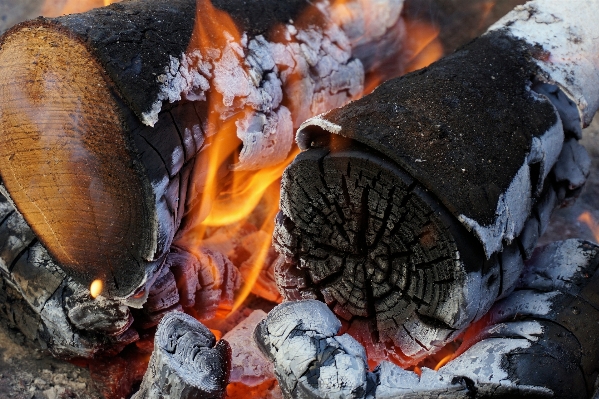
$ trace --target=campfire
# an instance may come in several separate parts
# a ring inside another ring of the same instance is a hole
[[[486,397],[593,397],[599,374],[598,309],[599,246],[574,239],[537,246],[554,210],[574,203],[591,173],[591,159],[580,142],[599,105],[599,51],[591,18],[599,10],[592,0],[577,4],[537,0],[517,7],[502,18],[494,2],[470,2],[458,11],[440,0],[295,0],[251,2],[232,0],[106,0],[97,2],[47,1],[37,9],[47,17],[25,21],[9,29],[0,39],[0,151],[1,313],[7,323],[52,355],[88,369],[97,391],[107,399],[125,397],[285,398]],[[589,211],[578,216],[599,241],[597,225]]]

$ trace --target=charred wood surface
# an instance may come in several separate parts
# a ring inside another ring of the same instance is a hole
[[[538,250],[527,264],[514,292],[495,304],[483,319],[469,328],[452,360],[436,371],[423,367],[420,375],[387,362],[380,363],[372,372],[363,366],[366,359],[364,349],[348,335],[336,336],[341,325],[322,303],[310,300],[283,303],[273,310],[255,330],[255,338],[263,351],[274,363],[276,374],[286,398],[350,397],[355,398],[474,398],[533,397],[592,398],[599,369],[598,342],[596,333],[599,308],[597,293],[599,257],[599,247],[584,241],[570,240],[552,244]]]
[[[184,226],[189,230],[205,216],[194,214],[203,190],[201,179],[206,164],[201,155],[207,133],[207,96],[214,92],[222,104],[212,104],[221,115],[219,124],[246,108],[253,110],[238,123],[239,164],[249,169],[282,161],[292,146],[293,126],[313,115],[348,102],[363,91],[365,75],[381,65],[363,65],[359,56],[370,56],[359,49],[374,42],[401,42],[401,2],[385,2],[379,28],[370,30],[373,21],[363,20],[360,2],[351,5],[359,12],[342,24],[329,5],[317,7],[305,1],[271,2],[215,2],[218,11],[229,13],[244,39],[237,44],[220,30],[204,48],[193,25],[212,7],[209,2],[198,2],[191,0],[126,1],[80,14],[25,22],[14,27],[2,37],[0,56],[0,89],[3,101],[0,174],[12,200],[45,247],[70,277],[87,286],[95,279],[104,280],[106,296],[128,298],[133,306],[140,306],[178,231],[181,239],[182,221],[188,215]],[[396,51],[387,51],[379,59],[398,56]],[[223,164],[222,176],[228,172],[233,161]]]
[[[164,317],[158,327],[155,338],[155,345],[149,365],[139,390],[133,397],[134,399],[173,398],[189,399],[196,398],[216,399],[224,397],[230,374],[231,352],[228,342],[222,340],[217,342],[213,334],[206,327],[190,316],[177,312],[173,312]]]
[[[281,212],[278,216],[274,242],[281,255],[276,274],[285,298],[294,300],[310,298],[323,300],[341,317],[349,321],[365,319],[374,324],[376,340],[397,347],[401,363],[407,366],[444,345],[489,309],[495,300],[511,293],[524,263],[545,228],[552,209],[576,197],[589,173],[589,157],[577,141],[581,123],[576,105],[555,86],[537,83],[540,94],[532,90],[535,74],[540,74],[529,45],[496,31],[474,41],[456,53],[420,71],[384,83],[369,96],[305,122],[296,137],[302,152],[285,171],[282,183]]]

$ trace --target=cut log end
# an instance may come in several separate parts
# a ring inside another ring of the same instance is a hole
[[[413,352],[406,348],[406,342],[416,345],[420,337],[411,335],[410,324],[421,334],[423,330],[436,332],[420,342],[443,340],[474,315],[465,315],[465,301],[468,297],[466,279],[472,265],[485,263],[480,245],[470,245],[470,267],[460,257],[459,246],[471,241],[467,234],[430,195],[396,165],[354,143],[347,148],[330,151],[325,148],[314,148],[301,153],[283,175],[281,209],[275,233],[275,244],[287,260],[278,263],[279,286],[288,300],[313,298],[323,300],[343,319],[365,318],[375,321],[380,340],[394,344],[405,352]]]
[[[123,135],[123,111],[102,68],[82,42],[56,26],[41,22],[28,22],[15,28],[4,37],[0,57],[0,103],[3,110],[0,120],[3,130],[0,140],[0,167],[2,179],[16,205],[36,234],[63,268],[80,282],[88,284],[97,279],[104,280],[105,293],[120,296],[128,294],[139,285],[144,275],[143,267],[136,270],[122,265],[134,265],[153,258],[156,245],[153,236],[155,220],[151,188],[131,154],[129,139]]]

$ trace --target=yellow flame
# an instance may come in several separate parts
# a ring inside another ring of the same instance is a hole
[[[599,226],[589,211],[585,211],[579,216],[577,220],[587,225],[588,228],[590,229],[594,236],[596,242],[599,242]]]
[[[434,371],[437,371],[447,363],[453,358],[454,354],[449,354],[441,359],[437,365],[435,366]]]
[[[101,280],[97,279],[92,282],[90,288],[90,293],[92,297],[93,298],[94,298],[98,297],[101,293],[103,289],[103,283]]]

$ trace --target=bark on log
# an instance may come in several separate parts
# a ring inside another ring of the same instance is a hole
[[[371,372],[364,368],[365,351],[349,336],[335,336],[341,325],[330,310],[320,302],[309,300],[285,303],[274,309],[255,331],[255,338],[263,351],[274,363],[277,376],[286,398],[350,397],[355,398],[428,398],[531,397],[592,398],[599,370],[599,340],[596,333],[599,314],[599,246],[577,239],[552,244],[537,251],[528,263],[513,293],[495,304],[484,318],[469,329],[453,359],[437,371],[422,367],[421,376],[385,361]]]
[[[206,327],[190,316],[177,312],[172,312],[163,318],[158,327],[155,338],[155,347],[151,357],[149,365],[139,390],[132,398],[137,399],[158,399],[167,397],[173,399],[189,399],[198,398],[215,399],[224,397],[229,378],[231,358],[231,351],[228,343],[223,340],[217,342],[213,334]]]
[[[236,167],[255,168],[282,160],[292,144],[292,128],[308,117],[349,101],[363,90],[364,75],[380,65],[357,57],[372,54],[362,50],[379,42],[386,44],[402,39],[401,0],[383,1],[378,20],[364,19],[360,1],[347,3],[356,12],[348,19],[335,19],[331,5],[323,1],[313,6],[305,0],[255,3],[215,1],[213,5],[229,13],[240,28],[241,43],[215,41],[214,48],[197,48],[193,16],[200,18],[208,5],[202,1],[197,16],[195,0],[143,0],[120,3],[81,14],[24,22],[3,35],[0,54],[0,87],[3,108],[0,153],[0,173],[12,200],[40,239],[67,274],[86,286],[97,278],[105,282],[105,296],[128,298],[133,306],[141,306],[156,272],[163,262],[185,214],[194,211],[203,188],[200,176],[205,162],[201,154],[206,132],[206,96],[209,92],[221,95],[222,120],[248,107],[254,111],[238,123],[237,134],[243,144]],[[397,47],[382,52],[378,61],[397,56]],[[185,227],[191,228],[196,221],[190,217]],[[302,17],[309,5],[313,9]]]
[[[495,300],[510,293],[523,266],[544,228],[552,209],[578,193],[589,172],[589,157],[576,141],[588,111],[581,103],[594,104],[599,92],[579,91],[586,76],[596,74],[593,64],[573,65],[575,77],[571,82],[562,82],[542,68],[551,51],[562,52],[549,47],[548,33],[514,36],[507,21],[503,30],[498,26],[462,49],[427,68],[383,84],[370,95],[341,108],[306,121],[298,131],[297,140],[302,152],[283,174],[281,208],[275,232],[275,245],[281,254],[277,272],[278,284],[287,299],[311,298],[324,300],[339,316],[347,320],[367,319],[374,325],[378,341],[396,346],[401,363],[407,366],[443,346],[489,309]],[[570,14],[569,5],[562,5],[566,10],[563,16],[552,6],[553,15],[561,21],[555,29],[585,30],[592,26]],[[547,2],[539,1],[530,6],[541,11]],[[581,51],[593,45],[581,38]],[[597,7],[594,3],[584,1],[584,7]],[[543,48],[533,47],[536,43],[546,43]]]

